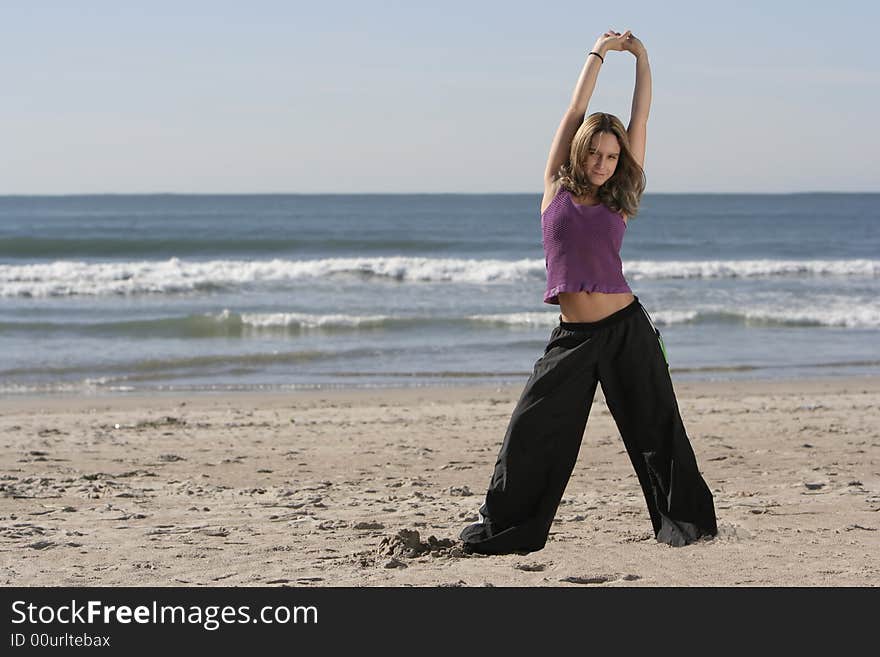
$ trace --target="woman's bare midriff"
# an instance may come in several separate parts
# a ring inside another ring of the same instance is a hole
[[[562,292],[557,295],[561,311],[562,322],[595,322],[605,318],[629,305],[634,299],[634,295],[630,293],[568,292]]]

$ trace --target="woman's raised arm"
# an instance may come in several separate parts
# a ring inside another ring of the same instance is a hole
[[[627,130],[631,150],[639,165],[644,167],[646,144],[646,131],[652,96],[652,84],[651,73],[646,50],[641,41],[631,34],[624,44],[623,49],[633,53],[636,59],[636,75],[629,126]]]
[[[600,56],[588,55],[577,82],[569,106],[560,123],[551,146],[544,174],[545,184],[552,181],[561,166],[567,162],[572,139],[582,123],[597,80],[598,74],[607,52],[614,50],[623,51],[625,40],[630,34],[629,30],[622,35],[616,32],[609,30],[597,39],[592,50]]]

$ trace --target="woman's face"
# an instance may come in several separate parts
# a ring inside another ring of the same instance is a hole
[[[598,187],[605,183],[613,174],[616,169],[620,154],[620,146],[617,138],[613,133],[602,132],[593,135],[588,152],[585,169],[589,181]]]

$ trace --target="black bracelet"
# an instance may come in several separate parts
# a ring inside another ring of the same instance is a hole
[[[592,54],[593,55],[595,55],[600,58],[603,64],[604,62],[604,58],[598,53],[594,51],[590,51],[588,54],[588,56]]]

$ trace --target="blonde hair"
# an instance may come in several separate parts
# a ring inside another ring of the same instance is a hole
[[[614,212],[622,212],[629,218],[636,216],[646,184],[644,172],[633,156],[629,144],[627,133],[622,123],[616,116],[597,111],[586,118],[573,137],[570,149],[569,161],[561,166],[558,173],[558,178],[562,186],[575,196],[591,196],[596,198]],[[593,137],[602,133],[613,134],[618,140],[621,150],[614,174],[598,188],[590,182],[584,169]]]

